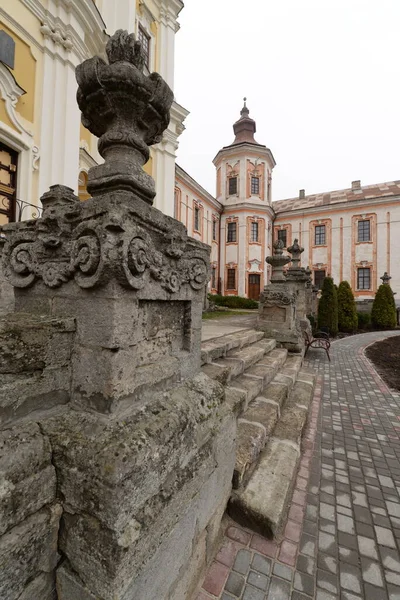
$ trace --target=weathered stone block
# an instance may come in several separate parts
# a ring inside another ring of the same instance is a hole
[[[182,386],[161,394],[153,394],[153,399],[120,419],[104,420],[93,414],[70,413],[44,422],[42,426],[51,439],[54,460],[59,477],[59,488],[65,499],[64,525],[60,543],[73,568],[92,593],[106,599],[123,598],[133,579],[140,577],[142,565],[147,563],[176,527],[181,527],[181,518],[190,508],[195,529],[203,532],[216,508],[227,502],[230,489],[234,457],[235,419],[230,411],[222,406],[224,395],[222,386],[202,374]],[[189,555],[184,551],[185,562]]]
[[[61,508],[58,504],[51,507],[47,507],[30,516],[21,523],[4,534],[0,539],[0,563],[1,567],[0,588],[0,597],[9,600],[18,600],[29,583],[43,573],[51,573],[56,567],[59,557],[57,552],[58,542],[58,531]]]
[[[68,402],[70,398],[71,360],[75,331],[75,321],[71,319],[50,318],[20,313],[15,313],[0,320],[0,371],[1,375],[0,394],[0,424],[4,425],[22,418],[33,412]]]
[[[17,600],[58,600],[56,594],[55,573],[46,573],[39,576],[29,583],[22,594]]]
[[[262,456],[245,489],[233,493],[229,505],[229,514],[240,523],[268,537],[276,535],[280,528],[284,518],[287,505],[287,501],[295,480],[300,451],[292,445],[274,439],[269,442]]]
[[[32,423],[0,432],[0,471],[2,478],[0,485],[0,535],[13,527],[46,505],[55,501],[56,489],[56,481],[55,470],[51,462],[51,450],[49,440],[42,435],[37,424]]]

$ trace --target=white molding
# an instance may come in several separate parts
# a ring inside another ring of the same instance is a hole
[[[31,136],[33,135],[31,131],[26,128],[17,114],[16,107],[18,101],[21,96],[27,92],[19,86],[12,74],[4,64],[0,62],[0,93],[1,97],[5,102],[5,106],[8,117],[13,124],[20,133],[25,133]]]
[[[93,167],[98,165],[97,161],[93,158],[89,152],[81,143],[81,145],[79,155],[79,172],[83,171],[87,173],[88,173],[89,169]]]
[[[1,141],[19,153],[19,164],[17,174],[17,195],[18,199],[29,202],[33,204],[35,199],[32,196],[32,177],[33,171],[37,169],[37,161],[39,158],[39,148],[33,142],[32,137],[25,132],[18,133],[1,121],[0,122],[0,141]]]

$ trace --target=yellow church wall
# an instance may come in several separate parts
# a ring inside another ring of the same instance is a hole
[[[19,86],[24,89],[26,93],[19,98],[16,109],[24,119],[32,123],[34,122],[35,93],[36,73],[36,60],[32,53],[29,45],[9,27],[5,23],[3,19],[0,22],[0,28],[13,38],[15,42],[15,68],[10,70]]]
[[[144,166],[143,168],[146,173],[151,176],[153,176],[153,156],[151,155],[148,161]]]
[[[81,140],[87,143],[88,147],[88,151],[90,152],[92,143],[92,137],[93,137],[89,130],[86,129],[81,122],[80,129],[80,140]]]
[[[18,131],[14,125],[11,120],[10,120],[5,107],[5,101],[0,98],[0,121],[15,131],[18,132]]]

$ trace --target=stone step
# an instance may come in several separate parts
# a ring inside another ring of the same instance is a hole
[[[250,403],[248,408],[244,413],[242,417],[238,419],[237,432],[237,440],[236,459],[233,477],[233,488],[236,489],[245,484],[257,463],[258,458],[268,439],[274,429],[279,416],[279,407],[276,403],[272,403],[262,396],[259,396]]]
[[[263,379],[259,377],[255,377],[250,375],[245,374],[237,377],[225,388],[226,400],[230,405],[235,414],[239,415],[246,410],[250,402],[260,394],[263,388]]]
[[[251,344],[258,342],[264,338],[264,333],[262,332],[251,329],[248,329],[224,336],[202,343],[201,350],[201,363],[202,365],[213,362],[212,361],[226,356],[229,351],[238,348],[242,348]]]
[[[229,514],[241,524],[254,530],[268,537],[276,536],[279,532],[286,515],[290,496],[296,477],[300,455],[301,439],[307,420],[308,412],[313,396],[315,381],[315,376],[305,370],[300,370],[296,381],[280,417],[266,446],[246,485],[232,493],[228,508]],[[288,383],[280,383],[282,396],[285,386],[287,391]],[[269,388],[273,389],[274,384],[270,384]],[[250,423],[250,418],[245,420]]]

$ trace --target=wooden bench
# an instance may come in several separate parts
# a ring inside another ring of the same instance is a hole
[[[330,343],[328,334],[324,332],[320,332],[320,331],[316,333],[315,337],[310,337],[307,331],[304,331],[305,346],[306,346],[304,357],[307,353],[309,348],[319,348],[325,350],[330,362],[330,356],[329,351],[330,347]]]

